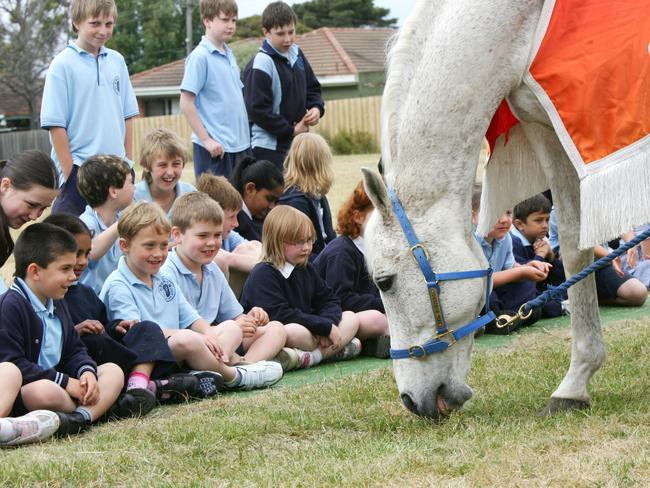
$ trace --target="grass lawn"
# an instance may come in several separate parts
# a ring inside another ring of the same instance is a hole
[[[650,416],[648,406],[650,387],[646,375],[650,365],[650,325],[647,319],[617,322],[605,328],[610,360],[592,381],[593,409],[543,418],[535,416],[566,371],[569,354],[569,334],[566,328],[547,333],[519,334],[508,347],[477,349],[469,382],[476,394],[463,411],[454,413],[446,422],[438,424],[412,416],[400,404],[389,363],[375,371],[335,376],[300,387],[294,380],[303,373],[291,373],[270,391],[227,395],[197,403],[158,408],[144,420],[128,420],[100,425],[81,436],[1,452],[0,486],[310,486],[644,486],[650,478]],[[346,362],[328,368],[344,368]]]

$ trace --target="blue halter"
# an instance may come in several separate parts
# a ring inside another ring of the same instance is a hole
[[[390,349],[390,355],[392,359],[420,358],[438,352],[443,352],[458,341],[494,320],[495,316],[494,312],[489,311],[489,297],[491,289],[492,269],[478,270],[437,274],[432,270],[427,249],[418,239],[402,206],[393,189],[388,189],[388,194],[391,200],[393,210],[400,224],[410,246],[410,252],[423,274],[429,293],[429,297],[434,315],[436,330],[436,335],[425,343],[418,345],[414,345],[406,349]],[[440,287],[439,282],[444,281],[478,278],[487,277],[486,294],[486,314],[455,330],[449,330],[446,325],[440,301]]]

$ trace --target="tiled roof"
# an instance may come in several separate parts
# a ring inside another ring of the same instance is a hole
[[[297,37],[296,42],[302,49],[318,77],[356,74],[364,72],[375,72],[384,70],[386,43],[398,30],[389,28],[333,28],[323,27]],[[132,75],[131,80],[134,88],[173,87],[179,86],[183,76],[184,58],[170,63]],[[235,43],[260,43],[260,39],[246,39]]]

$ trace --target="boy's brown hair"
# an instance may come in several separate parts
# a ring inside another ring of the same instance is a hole
[[[128,241],[134,238],[142,229],[152,226],[161,234],[169,234],[171,229],[171,225],[160,205],[154,203],[141,201],[133,204],[126,208],[119,219],[117,228],[119,237]]]
[[[243,199],[241,195],[224,176],[217,176],[210,173],[203,173],[199,178],[197,182],[197,190],[201,192],[206,193],[209,197],[218,202],[222,209],[227,210],[240,210],[243,205]]]
[[[84,164],[78,169],[77,186],[80,194],[88,203],[93,208],[99,207],[107,201],[110,187],[119,188],[123,188],[127,178],[131,178],[131,170],[128,164],[120,157],[113,155],[95,155],[86,160]]]
[[[185,166],[187,158],[186,144],[172,131],[165,129],[155,129],[147,134],[142,145],[140,157],[140,164],[143,168],[143,173],[142,177],[149,185],[152,181],[150,172],[157,156],[162,154],[167,157],[171,158],[175,156],[179,157]]]
[[[235,0],[200,0],[200,14],[202,20],[211,20],[222,14],[229,17],[238,15],[238,8]]]
[[[79,31],[76,26],[89,18],[94,18],[102,16],[112,16],[115,22],[117,19],[117,8],[114,0],[72,0],[71,9],[71,18],[73,30],[75,33]]]
[[[283,1],[277,1],[269,4],[264,10],[262,14],[262,25],[265,30],[269,31],[275,27],[279,28],[293,24],[295,26],[297,23],[297,16],[291,7]]]
[[[262,261],[269,262],[277,268],[281,268],[285,264],[284,245],[301,241],[308,239],[314,240],[316,236],[316,232],[312,223],[306,215],[293,207],[285,205],[280,205],[271,210],[265,219],[263,226],[262,249]]]
[[[326,195],[330,189],[334,179],[333,164],[333,157],[327,141],[320,135],[313,133],[303,133],[296,136],[293,140],[287,156],[284,162],[285,176],[285,188],[293,186],[311,196],[320,198]]]
[[[353,217],[355,211],[364,214],[374,208],[372,203],[366,193],[363,182],[359,182],[352,194],[343,204],[338,213],[337,220],[338,221],[337,230],[338,234],[348,236],[353,239],[359,237],[361,230],[361,225],[355,222]]]
[[[223,224],[224,215],[219,203],[203,192],[197,191],[184,194],[177,198],[173,206],[172,225],[180,230],[181,233],[185,233],[194,223],[203,222],[208,222],[218,226]]]

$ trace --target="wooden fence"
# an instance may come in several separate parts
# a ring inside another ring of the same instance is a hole
[[[37,129],[35,130],[8,132],[0,133],[0,159],[8,159],[25,150],[32,149],[37,149],[49,154],[51,150],[51,146],[49,140],[47,130]]]
[[[327,101],[325,115],[313,130],[327,138],[331,138],[341,131],[360,131],[369,133],[378,148],[380,137],[380,110],[381,96],[368,97]],[[166,128],[177,133],[184,140],[186,141],[191,152],[191,129],[184,116],[180,115],[148,117],[134,119],[134,156],[137,161],[142,143],[147,133],[156,128]]]

